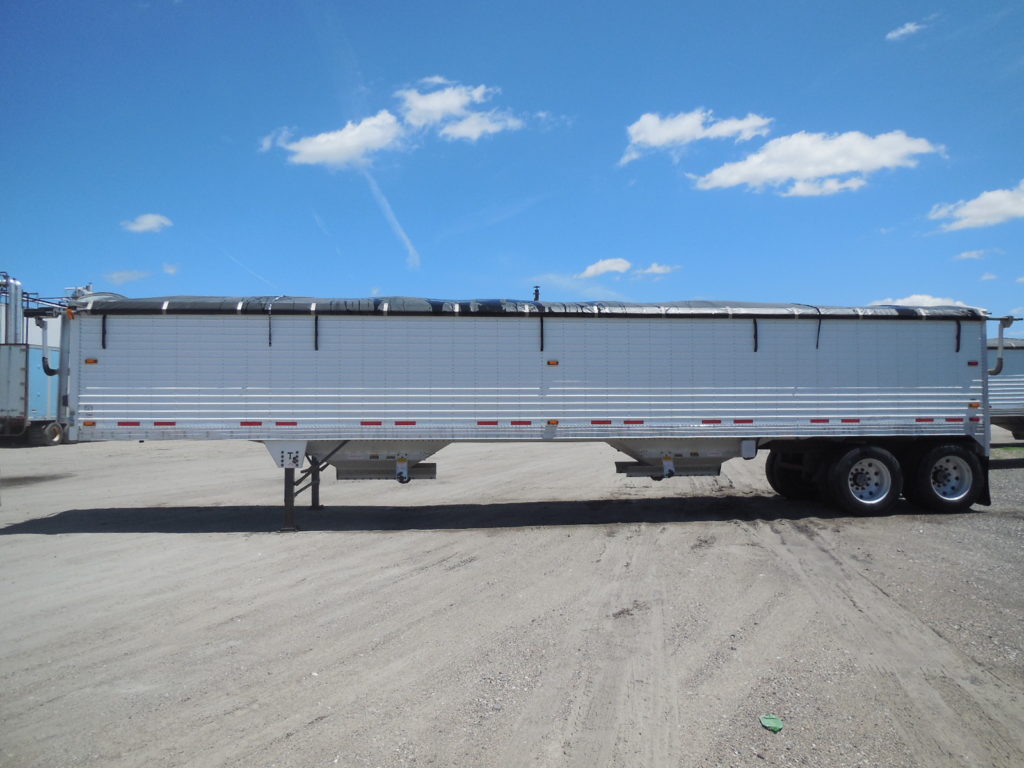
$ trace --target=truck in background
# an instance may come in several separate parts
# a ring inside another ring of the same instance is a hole
[[[41,300],[23,290],[21,283],[4,272],[0,272],[0,440],[17,444],[40,445],[55,445],[62,442],[65,432],[59,413],[59,380],[61,309],[57,303]]]

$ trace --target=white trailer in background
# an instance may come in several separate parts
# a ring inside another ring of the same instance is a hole
[[[435,466],[424,461],[452,441],[603,441],[630,457],[616,471],[659,480],[675,476],[717,475],[723,462],[768,448],[767,477],[779,494],[796,499],[820,495],[852,513],[882,512],[902,495],[925,509],[954,510],[989,501],[986,314],[964,307],[819,307],[804,305],[679,302],[662,304],[453,301],[406,298],[343,299],[190,297],[130,298],[96,294],[78,299],[63,326],[61,368],[67,395],[66,416],[72,440],[246,439],[263,442],[285,473],[285,505],[291,526],[296,470],[311,461],[302,478],[318,503],[319,471],[332,464],[339,478],[434,478]]]
[[[1003,362],[1001,371],[990,379],[989,390],[990,416],[992,424],[1009,430],[1017,440],[1024,440],[1024,338],[1007,338],[1003,340],[1002,356]],[[997,353],[999,346],[999,339],[989,339],[990,355]]]

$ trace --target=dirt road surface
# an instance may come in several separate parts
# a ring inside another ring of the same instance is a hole
[[[993,477],[994,506],[949,516],[924,515],[903,504],[884,517],[850,518],[814,504],[779,500],[763,480],[763,459],[730,461],[719,478],[678,478],[659,483],[614,475],[615,452],[600,444],[449,446],[437,456],[439,480],[410,483],[327,480],[322,511],[299,510],[299,533],[279,533],[280,473],[258,443],[87,444],[0,452],[0,766],[358,766],[1024,766],[1024,450],[1007,448]],[[768,712],[784,719],[784,730],[772,735],[757,719]]]

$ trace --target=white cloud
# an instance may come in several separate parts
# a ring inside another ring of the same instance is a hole
[[[342,129],[284,143],[283,147],[292,153],[289,162],[297,164],[319,164],[337,168],[366,163],[369,155],[380,150],[397,148],[403,135],[403,129],[395,116],[387,110],[381,110],[375,116],[366,118],[358,122],[347,122]]]
[[[120,226],[125,230],[136,233],[158,232],[165,228],[173,226],[173,222],[168,218],[160,214],[150,213],[138,215],[134,220],[120,222]]]
[[[984,281],[996,280],[998,277],[997,275],[989,272],[987,272],[982,275],[980,279]]]
[[[743,160],[726,164],[697,179],[697,187],[701,189],[723,188],[743,185],[755,189],[792,183],[783,194],[792,196],[824,195],[861,187],[866,183],[864,176],[881,169],[916,166],[916,155],[938,152],[942,150],[925,139],[910,137],[898,130],[873,137],[856,131],[835,135],[801,132],[771,140]]]
[[[954,256],[954,260],[981,260],[986,252],[985,250],[971,250],[962,252]]]
[[[1024,283],[1024,276],[1023,276],[1016,278],[1016,282],[1020,283]]]
[[[991,190],[982,193],[972,200],[946,204],[936,204],[928,215],[932,220],[947,219],[953,220],[941,226],[942,231],[953,231],[962,229],[991,226],[1016,218],[1024,218],[1024,178],[1016,188]]]
[[[926,294],[913,294],[902,298],[889,298],[878,301],[871,302],[872,306],[881,305],[924,306],[953,306],[966,307],[971,306],[960,301],[950,298],[937,297]]]
[[[175,275],[179,270],[179,265],[175,264],[164,263],[162,266],[162,271],[166,274],[171,275]]]
[[[863,177],[853,177],[843,181],[833,177],[813,180],[796,180],[792,185],[782,196],[819,196],[830,195],[845,190],[857,190],[867,183]]]
[[[492,134],[507,130],[516,130],[523,127],[523,121],[509,114],[493,111],[488,113],[472,113],[460,120],[446,125],[440,132],[443,137],[454,139],[467,139],[471,141],[475,141],[485,134]]]
[[[609,272],[624,273],[628,272],[632,266],[631,262],[622,258],[611,258],[600,260],[586,267],[582,272],[574,277],[584,279],[598,276]]]
[[[890,31],[886,34],[885,39],[889,41],[896,41],[914,34],[925,28],[925,25],[912,21],[906,23],[899,27]]]
[[[447,85],[452,84],[454,82],[440,75],[422,77],[419,82],[426,85]]]
[[[767,134],[772,119],[749,113],[746,117],[715,120],[711,111],[699,108],[690,112],[663,117],[654,113],[645,113],[635,122],[626,128],[631,140],[618,164],[624,165],[640,157],[644,149],[678,148],[697,140],[709,138],[735,138],[736,142],[748,140],[756,136]]]
[[[291,130],[285,127],[281,127],[273,130],[260,140],[259,152],[265,153],[274,147],[286,147],[292,136]]]
[[[139,280],[148,277],[150,273],[134,270],[125,270],[108,273],[105,277],[108,281],[116,285],[120,285],[125,283]]]
[[[415,127],[420,127],[436,124],[452,118],[460,118],[469,114],[468,107],[473,104],[480,104],[488,99],[499,90],[482,85],[474,86],[456,85],[452,84],[447,87],[424,93],[414,89],[399,90],[394,94],[403,101],[401,109],[406,123]],[[435,77],[429,80],[436,82]]]
[[[634,274],[639,275],[646,275],[663,276],[681,268],[677,265],[663,265],[656,262],[652,262],[651,265],[644,269],[638,269],[634,271]]]

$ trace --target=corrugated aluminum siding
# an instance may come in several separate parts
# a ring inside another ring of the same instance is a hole
[[[755,435],[964,433],[980,412],[967,406],[983,397],[974,361],[984,365],[983,323],[962,321],[958,351],[956,320],[824,320],[764,319],[752,319],[708,319],[547,317],[542,352],[539,317],[501,317],[338,315],[318,318],[318,350],[314,350],[314,318],[308,316],[210,315],[108,316],[103,349],[103,319],[95,315],[76,318],[72,381],[79,419],[96,423],[79,438],[192,437],[254,437],[503,439]]]

